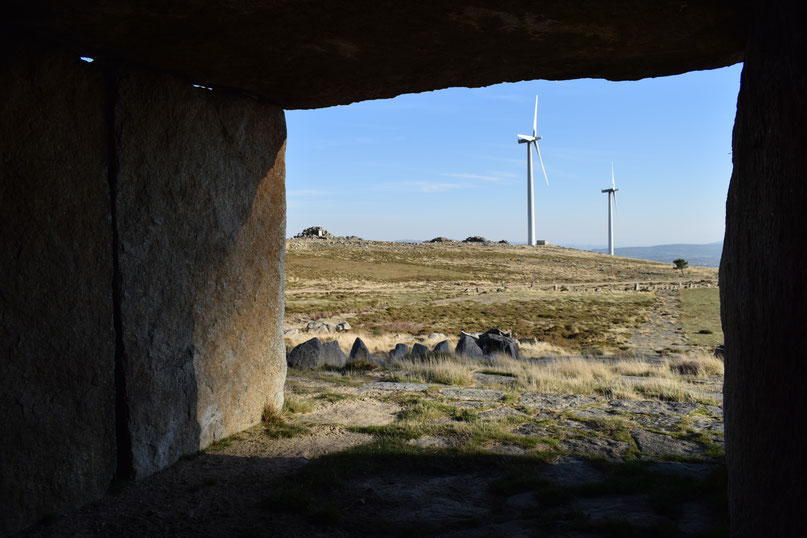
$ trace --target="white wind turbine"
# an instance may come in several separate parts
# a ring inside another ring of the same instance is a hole
[[[613,206],[615,211],[617,203],[616,202],[616,191],[620,190],[615,187],[614,169],[612,161],[611,165],[612,171],[612,187],[609,189],[604,189],[600,191],[603,193],[608,193],[608,250],[610,255],[614,256],[613,226],[613,218],[611,200],[612,195],[613,197]]]
[[[528,228],[528,243],[531,247],[535,245],[534,207],[533,182],[533,169],[531,147],[533,144],[536,151],[544,174],[547,185],[549,185],[547,176],[537,142],[543,138],[537,135],[537,116],[538,96],[536,95],[534,118],[532,136],[517,134],[519,144],[527,144],[527,206]]]

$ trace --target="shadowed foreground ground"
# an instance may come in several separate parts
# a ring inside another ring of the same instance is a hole
[[[396,381],[389,371],[361,372],[292,372],[286,385],[290,407],[283,416],[269,417],[266,423],[228,439],[157,474],[70,515],[55,518],[30,531],[27,536],[244,535],[319,536],[435,535],[452,536],[675,536],[722,535],[726,533],[725,478],[722,454],[722,407],[707,402],[720,400],[721,378],[691,379],[693,399],[707,403],[629,400],[524,392],[508,388],[507,376],[475,373],[473,384],[464,387]]]

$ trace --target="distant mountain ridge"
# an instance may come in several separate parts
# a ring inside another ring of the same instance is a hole
[[[674,259],[681,258],[686,259],[691,266],[718,267],[720,262],[723,245],[723,241],[706,244],[673,244],[642,247],[615,247],[615,255],[619,256],[665,263],[672,263]],[[591,252],[606,253],[608,249],[593,249]]]

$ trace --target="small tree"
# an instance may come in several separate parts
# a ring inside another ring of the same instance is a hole
[[[673,262],[675,266],[675,268],[681,270],[683,276],[684,270],[688,265],[688,261],[682,258],[678,258],[680,259],[675,259]]]

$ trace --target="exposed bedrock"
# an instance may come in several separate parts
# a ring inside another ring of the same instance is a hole
[[[734,167],[727,203],[726,235],[720,272],[722,321],[725,338],[725,425],[732,535],[739,536],[807,536],[805,469],[805,433],[803,425],[807,423],[807,363],[803,336],[807,333],[807,289],[805,285],[807,212],[807,136],[804,129],[807,124],[807,65],[804,54],[803,20],[807,14],[803,3],[796,8],[760,3],[748,16],[754,21],[742,77],[733,142]]]
[[[736,14],[740,6],[726,0],[697,1],[661,0],[638,2],[633,0],[540,2],[512,0],[431,0],[423,3],[386,0],[261,0],[246,2],[220,2],[203,10],[194,0],[140,3],[118,0],[75,0],[67,6],[43,0],[10,0],[3,13],[6,20],[50,40],[58,40],[86,55],[126,61],[184,75],[206,86],[243,89],[286,108],[314,108],[455,86],[478,87],[506,81],[590,77],[620,80],[672,74],[733,64],[740,61],[745,39]]]
[[[10,47],[0,63],[0,534],[19,527],[46,513],[54,513],[98,497],[107,489],[115,470],[115,422],[113,298],[111,285],[113,276],[112,224],[108,183],[104,85],[100,72],[82,69],[78,58],[55,55],[44,58],[29,50]]]

